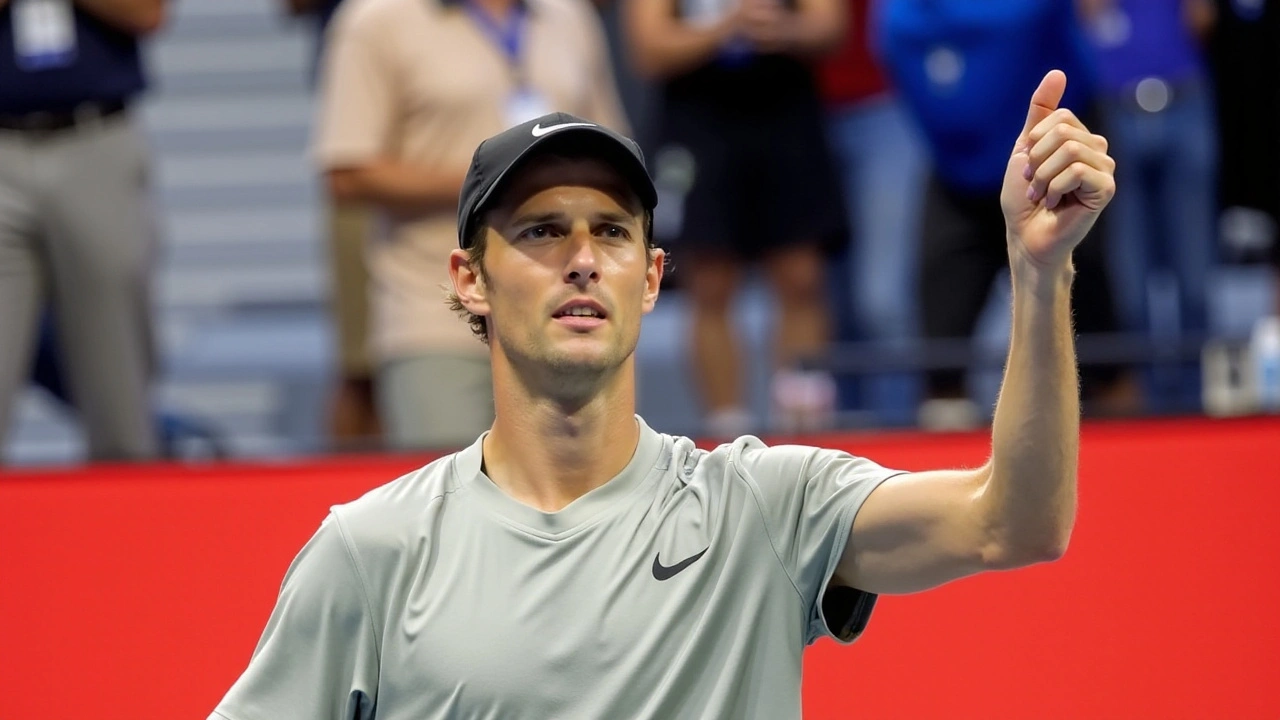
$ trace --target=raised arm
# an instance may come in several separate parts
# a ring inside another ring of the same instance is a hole
[[[980,469],[935,471],[896,476],[876,488],[859,511],[837,572],[840,582],[874,593],[913,593],[981,571],[1011,569],[1060,558],[1066,549],[1076,514],[1077,457],[1079,442],[1079,398],[1069,298],[1073,275],[1071,254],[1114,194],[1114,163],[1106,153],[1106,139],[1090,133],[1070,111],[1057,108],[1065,89],[1066,76],[1055,70],[1046,76],[1032,98],[1027,120],[1008,165],[1001,200],[1006,222],[1013,291],[1011,345],[993,424],[992,454]]]

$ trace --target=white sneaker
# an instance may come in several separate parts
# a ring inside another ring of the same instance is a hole
[[[772,406],[771,418],[773,429],[783,433],[819,432],[831,429],[835,426],[837,388],[833,377],[825,371],[806,371],[780,370],[775,373],[771,384]]]
[[[704,422],[704,430],[713,440],[734,440],[741,436],[750,434],[754,431],[756,423],[754,417],[748,410],[738,407],[731,407],[712,412],[707,417]]]

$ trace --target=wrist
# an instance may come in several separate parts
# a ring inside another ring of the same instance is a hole
[[[1017,238],[1009,237],[1009,256],[1011,280],[1015,293],[1029,294],[1037,298],[1052,299],[1061,294],[1069,292],[1076,273],[1070,254],[1061,257],[1044,260],[1033,257],[1027,251],[1024,244]]]

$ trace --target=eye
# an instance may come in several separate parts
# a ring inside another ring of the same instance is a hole
[[[531,227],[520,233],[519,237],[522,239],[537,240],[552,237],[554,230],[552,226],[543,224]]]
[[[601,229],[600,233],[603,237],[613,239],[626,239],[630,236],[625,228],[617,225],[606,225]]]

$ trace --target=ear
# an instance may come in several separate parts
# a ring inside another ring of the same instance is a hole
[[[665,269],[665,251],[661,249],[656,249],[653,258],[646,271],[646,282],[643,300],[643,312],[647,314],[653,310],[656,303]]]
[[[478,268],[472,267],[466,250],[455,249],[451,251],[449,262],[449,272],[454,291],[462,304],[471,314],[482,316],[487,316],[489,312],[489,305],[487,299],[487,288],[483,277]]]

